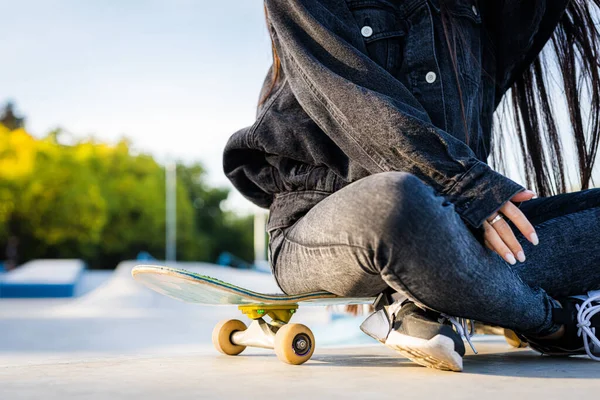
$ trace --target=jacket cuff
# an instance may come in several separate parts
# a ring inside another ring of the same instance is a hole
[[[447,200],[454,204],[456,212],[468,223],[474,227],[479,228],[487,218],[499,209],[517,193],[525,190],[525,188],[501,174],[493,170],[486,164],[482,162],[478,162],[469,169],[454,186],[444,193]]]

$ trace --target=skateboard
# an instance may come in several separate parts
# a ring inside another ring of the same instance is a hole
[[[218,323],[213,330],[212,337],[213,344],[218,351],[226,355],[238,355],[247,347],[255,347],[273,349],[280,360],[286,363],[294,365],[302,364],[310,359],[315,349],[315,337],[307,325],[288,323],[300,305],[311,305],[320,306],[372,304],[376,298],[352,298],[340,297],[327,292],[317,292],[290,296],[283,294],[268,294],[256,292],[210,277],[184,270],[160,266],[140,265],[133,268],[132,273],[133,278],[155,291],[178,300],[205,305],[237,305],[239,310],[252,321],[249,326],[237,319],[225,320]]]

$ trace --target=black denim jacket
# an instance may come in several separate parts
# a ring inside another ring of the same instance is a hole
[[[223,158],[224,172],[238,190],[252,202],[271,211],[267,231],[291,225],[322,199],[348,184],[371,174],[393,170],[410,172],[421,179],[446,199],[472,228],[476,228],[523,187],[491,169],[486,163],[489,154],[492,116],[501,98],[517,77],[530,65],[552,34],[569,0],[514,0],[494,1],[459,0],[445,1],[452,17],[446,30],[457,30],[456,40],[447,40],[440,12],[439,0],[265,0],[271,23],[269,29],[282,62],[281,76],[268,101],[258,108],[256,123],[234,133],[227,143]],[[454,73],[449,47],[456,51],[458,75]],[[270,86],[272,67],[264,82],[261,97]]]

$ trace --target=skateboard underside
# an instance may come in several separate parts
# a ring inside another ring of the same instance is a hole
[[[205,305],[237,305],[272,304],[288,305],[301,303],[326,306],[333,305],[369,304],[373,302],[375,298],[350,298],[340,297],[327,292],[319,292],[290,296],[283,294],[266,294],[253,291],[210,277],[184,270],[165,267],[140,265],[135,267],[131,272],[134,278],[155,291],[178,300]]]
[[[304,304],[325,306],[332,305],[350,305],[373,304],[375,298],[344,298],[325,292],[312,293],[290,296],[283,294],[266,294],[253,291],[210,277],[184,270],[165,267],[140,265],[131,270],[133,277],[155,291],[178,300],[205,305],[237,305],[239,310],[252,321],[249,326],[236,319],[222,321],[215,326],[212,335],[212,343],[218,351],[227,355],[237,355],[247,347],[255,347],[273,349],[280,360],[289,364],[302,364],[310,359],[315,349],[315,339],[310,329],[302,324],[289,323],[300,303]],[[514,347],[522,347],[522,343],[511,343]]]
[[[315,346],[314,336],[308,327],[301,324],[290,324],[289,322],[300,303],[325,306],[332,305],[353,305],[373,303],[374,298],[343,298],[327,292],[319,292],[290,296],[283,294],[266,294],[253,291],[210,277],[184,270],[158,266],[139,265],[132,270],[133,277],[154,291],[178,300],[205,305],[237,305],[240,311],[253,321],[248,327],[240,320],[223,320],[214,328],[212,336],[213,344],[218,351],[227,355],[237,355],[247,347],[256,347],[273,349],[280,360],[289,364],[302,364],[312,357]]]

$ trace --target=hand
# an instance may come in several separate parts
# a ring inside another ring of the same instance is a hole
[[[483,223],[484,235],[484,242],[486,246],[497,253],[505,260],[512,265],[516,264],[516,259],[523,263],[525,260],[525,255],[522,248],[508,223],[503,219],[498,220],[492,224],[489,224],[499,215],[505,217],[512,222],[519,230],[532,244],[537,245],[539,241],[534,228],[522,212],[513,202],[522,202],[532,199],[535,195],[533,191],[527,190],[515,195],[496,212]]]

